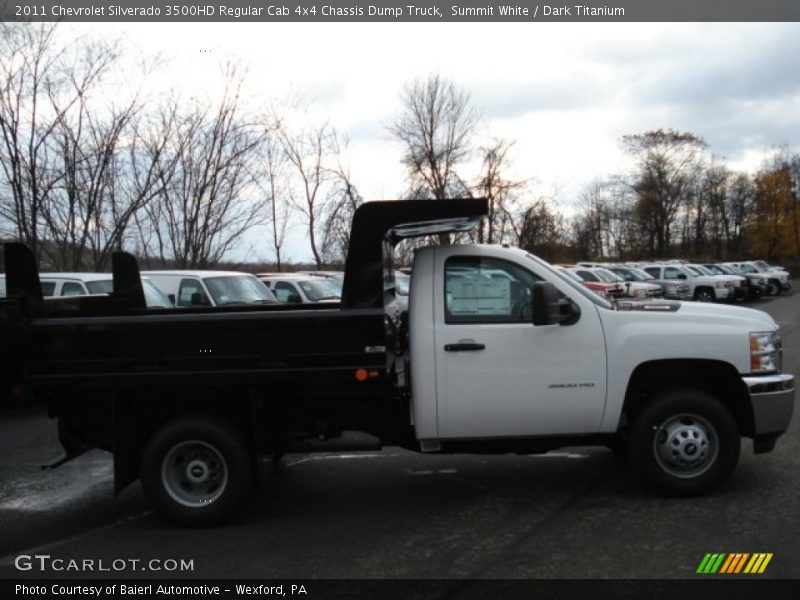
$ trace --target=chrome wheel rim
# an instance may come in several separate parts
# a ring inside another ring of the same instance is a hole
[[[197,508],[206,506],[218,500],[226,489],[228,474],[227,464],[223,456],[214,446],[199,440],[188,440],[173,446],[165,456],[162,465],[161,474],[163,487],[174,501],[186,507]]]
[[[684,414],[671,417],[656,428],[653,445],[654,455],[657,463],[662,470],[672,476],[686,479],[696,477],[706,472],[715,463],[718,452],[718,436],[713,426],[705,418],[692,414]]]

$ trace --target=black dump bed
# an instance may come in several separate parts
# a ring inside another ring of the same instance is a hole
[[[3,376],[5,393],[23,388],[60,394],[91,388],[148,387],[184,389],[212,386],[295,384],[295,390],[332,390],[352,385],[357,369],[380,370],[386,366],[383,291],[385,251],[404,237],[471,228],[487,210],[483,200],[373,202],[362,205],[354,216],[341,305],[279,305],[170,309],[146,309],[137,264],[130,254],[116,253],[113,263],[114,292],[108,297],[85,296],[43,301],[33,256],[22,244],[7,244],[5,257],[8,297],[0,307],[0,334],[4,336]]]

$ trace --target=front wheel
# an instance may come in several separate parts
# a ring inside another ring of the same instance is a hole
[[[641,477],[662,492],[673,495],[686,496],[699,495],[712,491],[728,478],[738,462],[740,450],[739,430],[735,420],[727,408],[711,395],[692,388],[684,388],[664,393],[654,398],[635,419],[628,441],[629,460]]]
[[[779,280],[769,280],[769,295],[776,295],[774,296],[780,295],[782,290],[782,286]]]
[[[706,288],[701,288],[696,291],[694,297],[695,301],[702,302],[715,302],[716,298],[714,291],[710,289]]]
[[[230,515],[246,496],[253,482],[249,455],[238,433],[225,422],[204,416],[193,416],[179,419],[166,424],[151,437],[143,453],[140,476],[145,493],[159,513],[179,524],[200,526],[213,524]]]

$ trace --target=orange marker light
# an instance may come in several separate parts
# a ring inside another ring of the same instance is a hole
[[[367,380],[369,376],[369,374],[367,370],[362,368],[360,368],[355,371],[355,377],[357,381],[362,382]]]

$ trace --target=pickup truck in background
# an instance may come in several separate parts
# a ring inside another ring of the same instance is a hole
[[[392,247],[403,238],[466,230],[474,226],[488,209],[484,200],[367,202],[354,213],[341,304],[193,306],[168,310],[146,308],[135,258],[122,252],[114,255],[114,287],[111,296],[84,296],[68,306],[59,299],[43,300],[32,254],[21,244],[6,244],[8,298],[0,301],[0,331],[3,336],[1,394],[42,398],[57,421],[66,460],[94,447],[113,452],[116,491],[140,477],[146,495],[160,513],[181,524],[210,524],[231,515],[259,478],[261,458],[289,452],[372,450],[391,445],[426,453],[538,453],[573,445],[623,445],[639,478],[662,493],[691,496],[713,491],[730,476],[739,460],[741,437],[752,438],[755,453],[769,452],[790,423],[794,404],[794,376],[782,371],[781,335],[776,322],[765,312],[743,308],[663,301],[611,303],[526,251],[502,246],[456,245],[422,248],[413,261],[408,310],[395,319],[386,315],[385,282],[393,275]]]
[[[690,271],[682,265],[662,264],[647,264],[642,266],[643,270],[659,281],[683,282],[689,284],[691,298],[700,302],[713,302],[734,299],[733,282],[718,279],[712,276],[698,275]]]
[[[667,299],[678,300],[690,300],[691,298],[689,285],[681,282],[670,281],[666,282],[658,282],[649,274],[638,268],[626,265],[620,265],[610,264],[606,268],[617,275],[627,282],[637,282],[655,285],[659,288],[661,293],[655,296]]]
[[[45,298],[56,297],[70,297],[97,294],[110,294],[113,290],[112,274],[108,273],[66,272],[40,273],[40,281],[42,293]],[[171,308],[173,304],[162,291],[147,278],[143,276],[142,284],[146,305],[150,307]],[[6,297],[5,275],[0,275],[0,297]]]
[[[277,303],[277,300],[270,289],[251,274],[242,272],[230,271],[182,270],[157,270],[155,271],[145,271],[141,274],[147,279],[153,281],[158,288],[164,292],[172,303],[178,307],[205,307],[239,305],[268,304]]]
[[[778,295],[783,291],[787,291],[791,289],[791,280],[789,272],[775,268],[771,269],[763,267],[759,267],[757,263],[764,261],[743,261],[745,262],[724,263],[732,265],[739,269],[743,274],[758,274],[768,279],[768,295]]]

